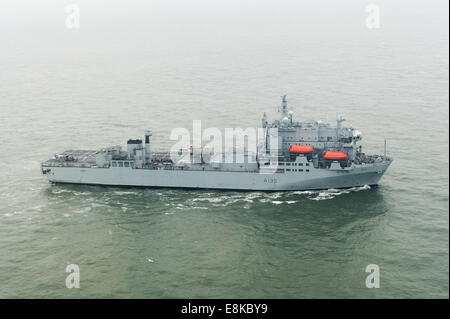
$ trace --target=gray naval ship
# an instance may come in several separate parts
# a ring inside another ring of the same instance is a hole
[[[140,139],[130,139],[127,143],[127,149],[123,150],[119,145],[98,150],[69,150],[59,154],[41,164],[41,171],[53,183],[93,184],[98,185],[216,189],[274,191],[297,190],[311,190],[337,188],[346,188],[369,185],[377,185],[392,161],[386,154],[386,141],[384,147],[384,155],[368,155],[362,152],[362,147],[356,144],[362,139],[361,132],[351,127],[343,127],[343,117],[337,119],[335,126],[317,121],[297,122],[293,120],[293,112],[288,109],[286,96],[283,96],[280,110],[281,118],[269,124],[265,112],[262,120],[263,142],[257,145],[257,151],[255,155],[244,149],[244,162],[232,162],[221,160],[205,160],[204,149],[200,151],[200,160],[192,160],[196,155],[190,148],[187,153],[188,158],[184,157],[179,160],[174,160],[170,152],[152,152],[150,146],[151,131],[145,131],[145,143]],[[231,152],[235,154],[239,151],[235,148]]]

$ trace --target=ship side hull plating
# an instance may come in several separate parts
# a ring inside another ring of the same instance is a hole
[[[68,167],[42,167],[49,170],[46,174],[50,182],[57,183],[88,184],[96,185],[117,186],[162,187],[181,188],[251,190],[271,191],[324,189],[335,188],[346,188],[367,185],[377,185],[384,173],[390,165],[390,161],[371,164],[355,166],[351,169],[340,169],[336,170],[311,168],[310,172],[291,172],[268,174],[253,172],[177,170],[134,169],[130,167],[90,168]]]

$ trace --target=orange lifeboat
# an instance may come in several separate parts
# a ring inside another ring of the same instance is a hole
[[[333,152],[327,151],[324,156],[324,159],[327,160],[348,160],[348,156],[346,153],[338,152]]]
[[[299,154],[310,154],[314,153],[314,151],[313,147],[309,146],[305,146],[293,145],[290,149],[290,153]]]

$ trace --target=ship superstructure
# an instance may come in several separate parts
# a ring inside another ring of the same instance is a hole
[[[41,164],[41,170],[52,183],[69,183],[126,186],[200,188],[271,191],[340,188],[377,184],[393,159],[385,155],[367,155],[362,152],[362,147],[356,144],[362,139],[362,133],[351,127],[343,127],[344,117],[337,118],[335,127],[321,121],[297,122],[293,120],[293,112],[288,109],[286,96],[283,96],[280,110],[281,118],[269,123],[265,112],[262,121],[262,128],[265,135],[263,145],[259,145],[256,154],[243,150],[243,161],[230,162],[223,160],[228,154],[220,154],[220,160],[206,160],[205,148],[198,153],[190,149],[184,159],[175,160],[170,152],[155,152],[151,150],[151,131],[145,131],[144,139],[129,139],[125,150],[119,145],[94,151],[84,150],[70,150],[56,155],[51,159]],[[232,149],[234,159],[236,154],[237,150]],[[275,131],[276,139],[272,138]],[[186,150],[180,149],[180,154]]]

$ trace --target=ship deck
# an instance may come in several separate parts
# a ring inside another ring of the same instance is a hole
[[[67,166],[86,167],[90,167],[95,165],[95,154],[99,151],[95,150],[68,150],[57,154],[52,158],[42,163],[43,166]]]

